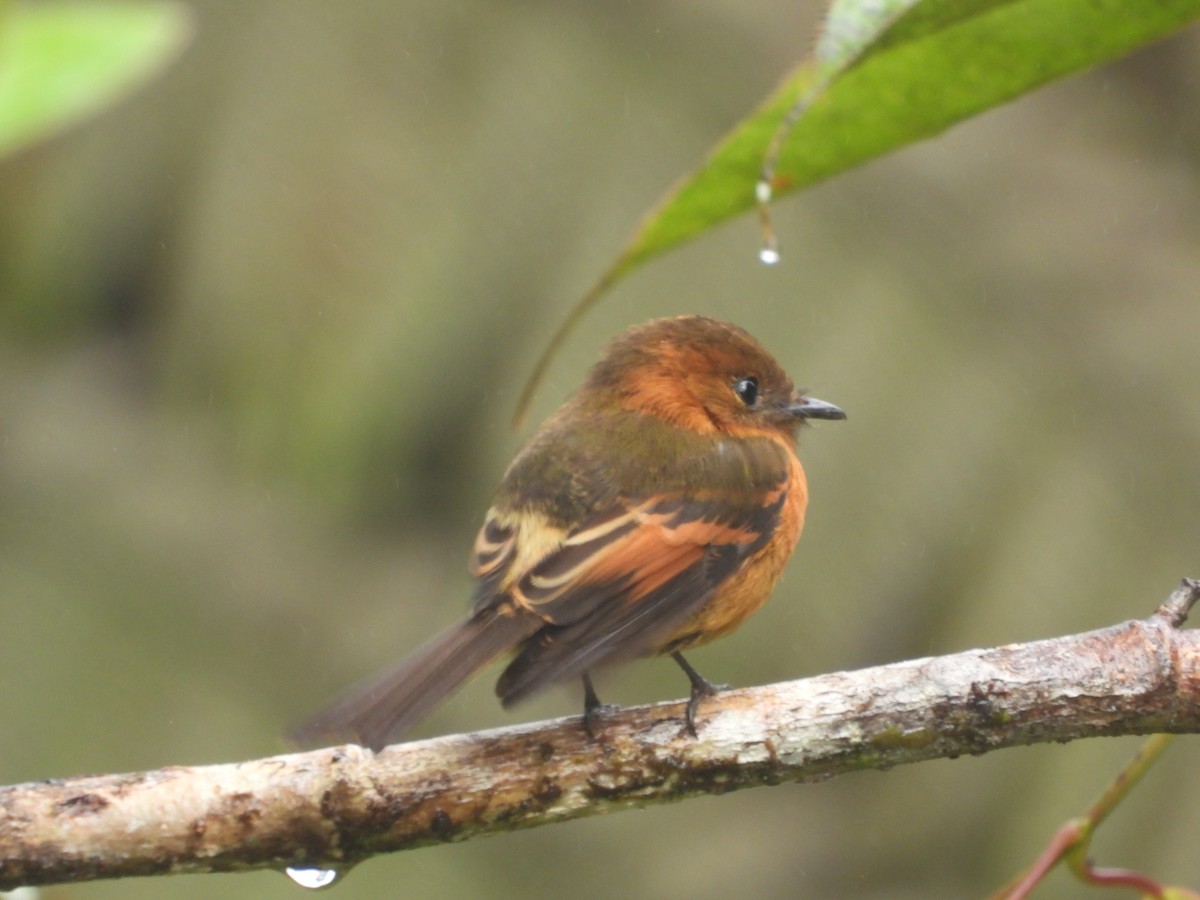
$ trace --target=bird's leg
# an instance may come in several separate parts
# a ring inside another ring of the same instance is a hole
[[[613,707],[602,703],[597,695],[589,674],[584,671],[582,678],[584,689],[584,707],[583,722],[584,728],[589,738],[595,740],[594,724],[597,717]]]
[[[687,730],[693,738],[698,737],[695,721],[696,714],[701,700],[729,687],[728,685],[714,685],[697,672],[678,651],[673,651],[671,656],[687,675],[691,683],[691,692],[686,711],[686,724]]]

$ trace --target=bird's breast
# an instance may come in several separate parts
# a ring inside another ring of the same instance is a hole
[[[711,599],[683,624],[672,641],[663,648],[663,652],[677,651],[701,645],[730,633],[764,605],[777,584],[802,532],[807,504],[807,488],[805,476],[799,460],[790,453],[791,458],[786,497],[780,511],[778,523],[770,539],[758,550],[746,558],[735,572],[720,586]]]

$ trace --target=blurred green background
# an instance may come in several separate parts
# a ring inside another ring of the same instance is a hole
[[[392,661],[462,614],[470,588],[464,560],[492,486],[523,436],[507,426],[518,391],[543,343],[655,198],[761,98],[809,45],[820,5],[769,0],[675,0],[666,3],[196,1],[197,37],[179,64],[129,100],[70,132],[0,164],[0,783],[257,757],[287,750],[279,734],[352,681]],[[813,490],[807,534],[773,602],[735,636],[694,655],[709,678],[745,685],[1085,630],[1148,614],[1183,575],[1200,576],[1200,41],[1195,29],[1114,65],[1071,79],[776,206],[784,263],[761,267],[755,222],[744,217],[633,274],[573,334],[538,395],[535,419],[558,405],[613,332],[653,316],[696,311],[736,321],[763,339],[801,384],[849,411],[848,423],[808,429],[801,447]],[[335,888],[337,897],[955,897],[982,895],[1032,858],[1060,822],[1080,810],[1137,748],[1135,738],[1033,748],[708,799],[371,860]],[[1095,842],[1096,858],[1200,886],[1200,792],[1190,737],[1177,745]],[[279,874],[152,879],[45,889],[43,898],[296,897],[300,891]],[[419,730],[420,737],[576,711],[579,696],[564,688],[508,715],[495,705],[489,676],[472,685]],[[670,662],[644,662],[610,676],[603,697],[625,703],[684,696],[686,683]],[[1045,896],[1084,896],[1060,873]]]

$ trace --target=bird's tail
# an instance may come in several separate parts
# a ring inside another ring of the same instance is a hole
[[[500,655],[528,637],[544,623],[532,616],[497,615],[493,612],[466,620],[440,635],[393,667],[353,687],[328,707],[293,731],[290,736],[300,744],[311,744],[321,739],[355,737],[364,746],[379,750],[414,725],[443,700]]]

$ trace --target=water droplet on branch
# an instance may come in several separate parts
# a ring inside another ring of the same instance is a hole
[[[285,874],[293,881],[302,887],[310,889],[320,889],[332,885],[339,877],[341,873],[335,869],[328,869],[293,867],[285,868]]]

